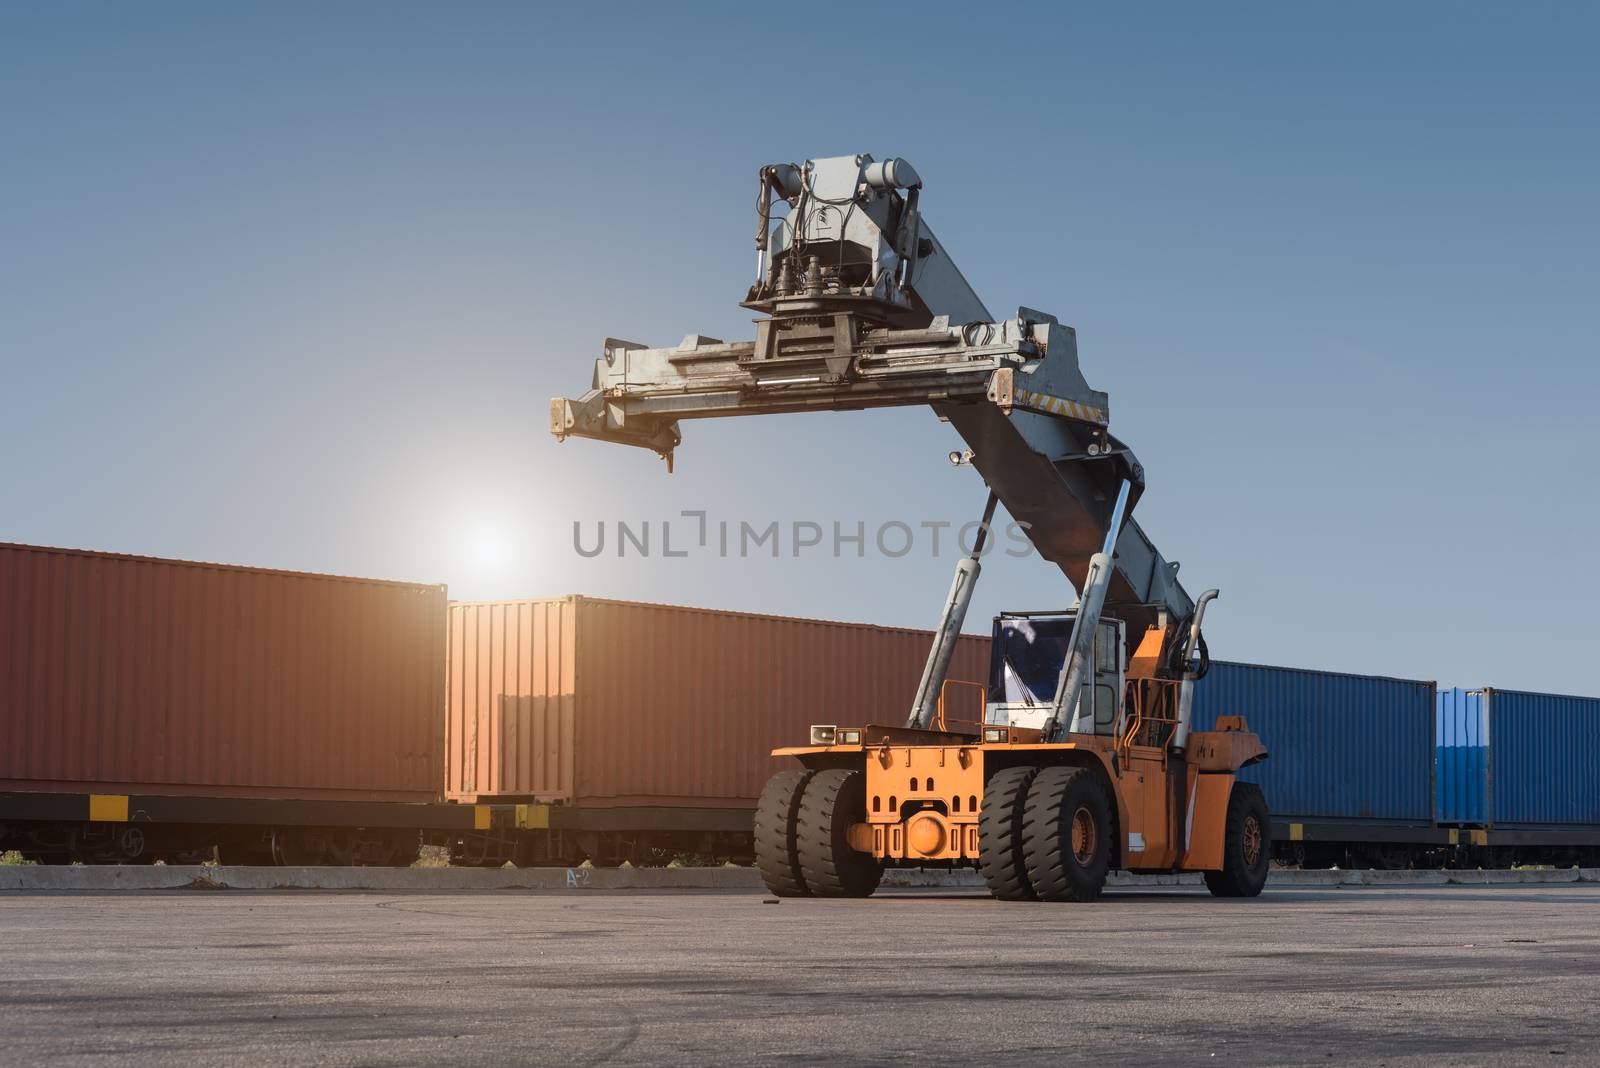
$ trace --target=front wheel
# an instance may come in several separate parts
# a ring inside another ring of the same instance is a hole
[[[979,821],[980,871],[992,895],[999,900],[1018,901],[1037,900],[1027,872],[1027,857],[1023,835],[1029,789],[1039,769],[1029,766],[1005,768],[991,776],[985,785]]]
[[[1029,881],[1038,898],[1047,901],[1092,901],[1100,895],[1108,873],[1112,839],[1111,803],[1100,777],[1087,768],[1058,766],[1041,769],[1031,784],[1026,805],[1023,835]]]
[[[1270,856],[1268,809],[1263,794],[1255,784],[1235,782],[1230,794],[1226,818],[1223,863],[1222,871],[1205,871],[1204,880],[1211,893],[1218,897],[1254,897],[1260,894],[1268,876]]]
[[[866,820],[864,771],[850,769],[830,769],[816,772],[805,784],[801,794],[796,831],[797,855],[806,890],[816,897],[867,897],[876,889],[882,877],[883,867],[878,860],[851,847],[847,838],[852,825]]]
[[[798,814],[801,796],[812,773],[802,769],[780,771],[770,778],[759,799],[754,819],[754,850],[757,866],[768,889],[778,897],[801,897],[809,894],[800,866],[797,838]]]

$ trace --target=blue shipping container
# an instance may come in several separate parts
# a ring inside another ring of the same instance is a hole
[[[1600,826],[1600,716],[1600,699],[1492,689],[1487,691],[1490,744],[1490,809],[1493,827]]]
[[[1435,767],[1437,817],[1438,823],[1482,826],[1487,823],[1489,807],[1489,735],[1484,692],[1458,689],[1440,690],[1437,696]]]
[[[1434,749],[1435,683],[1218,661],[1195,686],[1194,725],[1199,730],[1211,729],[1219,715],[1242,714],[1270,751],[1267,760],[1242,771],[1240,779],[1260,784],[1275,820],[1423,824],[1432,823]]]

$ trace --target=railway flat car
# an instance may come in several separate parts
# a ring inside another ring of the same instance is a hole
[[[450,815],[423,811],[442,802],[446,592],[444,587],[0,543],[0,844],[47,859],[95,862],[190,857],[220,844],[233,857],[291,862],[401,862],[414,853],[418,827]]]
[[[1204,730],[1220,715],[1244,715],[1260,734],[1273,759],[1241,771],[1241,780],[1256,782],[1273,800],[1274,855],[1283,862],[1316,867],[1405,865],[1414,852],[1443,843],[1434,823],[1433,786],[1435,683],[1425,681],[1216,660],[1195,687],[1195,725]]]
[[[1454,841],[1489,867],[1525,862],[1591,866],[1600,861],[1600,768],[1593,756],[1600,741],[1600,699],[1492,688],[1443,690],[1438,695],[1436,723],[1437,822]]]
[[[818,723],[866,722],[902,714],[914,697],[931,632],[586,597],[449,604],[444,587],[0,543],[0,846],[46,862],[127,863],[211,857],[242,863],[409,864],[420,842],[446,846],[458,864],[658,863],[682,854],[747,859],[755,801],[775,764],[768,753]],[[1600,862],[1600,773],[1589,756],[1600,742],[1600,700],[1496,689],[1438,690],[1432,682],[1217,661],[1195,685],[1194,726],[1204,731],[1221,715],[1246,715],[1273,757],[1240,773],[1275,799],[1271,832],[1276,860],[1307,866],[1493,866]],[[974,732],[982,716],[989,637],[961,637],[940,708],[940,726]]]
[[[1600,700],[1500,690],[1439,690],[1433,682],[1218,661],[1195,686],[1195,724],[1204,728],[1219,715],[1244,714],[1259,732],[1273,758],[1240,773],[1276,799],[1272,828],[1274,855],[1279,862],[1303,867],[1507,867],[1516,863],[1600,864],[1600,772],[1588,757],[1600,735]]]
[[[819,719],[909,705],[932,633],[884,627],[583,598],[448,606],[445,587],[0,543],[0,847],[44,862],[131,863],[219,858],[229,863],[406,864],[423,844],[446,846],[458,864],[652,862],[686,852],[729,858],[749,856],[752,814],[775,744]],[[981,680],[988,638],[962,638],[951,679]],[[981,685],[951,681],[950,717],[981,718]]]

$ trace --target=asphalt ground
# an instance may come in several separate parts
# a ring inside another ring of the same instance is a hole
[[[525,892],[430,893],[193,891],[1,894],[0,1064],[744,1064],[794,1061],[963,1063],[1014,1062],[1346,1064],[1600,1062],[1600,885],[1271,890],[1255,901],[1222,901],[1188,889],[1112,891],[1097,905],[1003,904],[971,892],[895,891],[864,901],[771,900],[746,892]]]

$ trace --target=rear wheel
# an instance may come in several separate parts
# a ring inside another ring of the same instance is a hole
[[[754,818],[754,851],[758,868],[768,889],[779,897],[807,896],[808,892],[800,867],[796,837],[800,798],[811,772],[804,770],[786,770],[773,775],[762,791]]]
[[[1204,872],[1206,886],[1215,897],[1254,897],[1260,893],[1267,879],[1270,862],[1268,809],[1262,792],[1255,784],[1235,782],[1230,794],[1226,819],[1223,864],[1222,870]]]
[[[979,820],[980,858],[979,868],[992,895],[999,900],[1021,901],[1038,899],[1029,880],[1023,834],[1025,814],[1030,785],[1038,773],[1036,767],[1016,767],[1000,770],[986,782]]]
[[[1092,901],[1100,895],[1108,872],[1111,847],[1111,810],[1105,787],[1090,769],[1075,767],[1051,767],[1040,770],[1030,786],[1026,808],[1023,835],[1029,881],[1038,898],[1048,901]]]
[[[865,821],[865,773],[859,770],[830,769],[817,772],[806,782],[801,796],[796,833],[797,854],[805,887],[811,895],[821,897],[866,897],[876,889],[882,876],[883,867],[876,858],[853,849],[847,840],[851,825]]]

